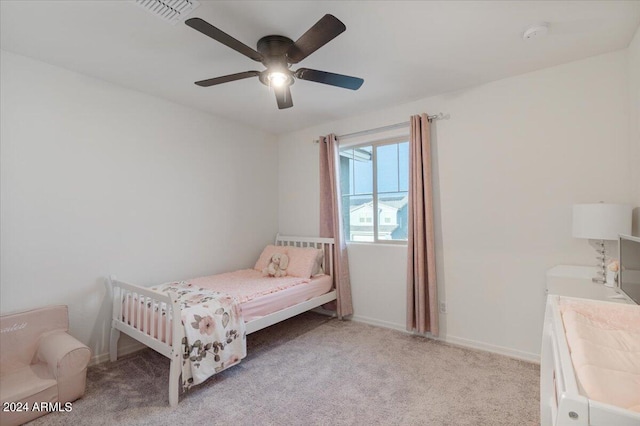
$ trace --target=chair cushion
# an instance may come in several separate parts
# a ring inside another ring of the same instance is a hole
[[[34,403],[53,403],[58,402],[58,387],[56,382],[51,374],[47,365],[40,363],[19,369],[11,373],[0,376],[0,399],[2,403],[7,402],[19,402],[22,404],[28,404],[29,411],[0,411],[0,424],[3,426],[17,426],[32,420],[48,413],[48,411],[34,411],[32,408]]]
[[[14,402],[23,401],[28,397],[42,393],[55,395],[57,401],[57,382],[47,365],[43,363],[38,363],[32,365],[26,366],[0,376],[0,400],[3,402]],[[40,400],[44,402],[51,400],[50,396]]]

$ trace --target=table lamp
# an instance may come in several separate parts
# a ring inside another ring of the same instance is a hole
[[[596,249],[598,253],[597,258],[599,261],[597,276],[593,278],[593,282],[602,283],[606,283],[606,257],[605,240],[617,240],[619,234],[630,234],[632,223],[632,208],[630,205],[616,204],[610,204],[602,203],[580,204],[573,205],[573,224],[572,235],[576,238],[581,238],[599,240],[598,245]]]

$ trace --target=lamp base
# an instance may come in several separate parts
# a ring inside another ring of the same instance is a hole
[[[598,254],[595,258],[599,260],[597,273],[596,277],[592,278],[592,282],[602,284],[606,284],[606,250],[604,240],[599,240],[597,244],[596,250]]]

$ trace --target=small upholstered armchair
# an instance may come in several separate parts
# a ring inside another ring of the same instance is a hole
[[[43,308],[0,316],[0,399],[5,410],[0,411],[0,424],[4,426],[17,425],[27,422],[47,413],[49,411],[36,411],[32,409],[34,403],[58,403],[63,404],[76,400],[85,393],[86,373],[91,354],[89,348],[68,334],[68,311],[66,306],[52,306]],[[28,411],[23,409],[28,403]],[[22,407],[22,411],[17,410]]]

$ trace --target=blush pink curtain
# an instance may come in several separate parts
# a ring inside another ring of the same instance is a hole
[[[327,137],[319,137],[320,154],[320,236],[334,238],[335,244],[334,274],[337,293],[337,303],[336,310],[339,317],[353,314],[348,257],[343,228],[341,208],[338,143],[335,135],[330,133]]]
[[[430,123],[426,114],[412,116],[410,122],[409,165],[408,222],[408,256],[407,279],[407,330],[422,333],[430,332],[434,336],[438,336],[438,317],[434,235],[432,189],[430,127]]]

